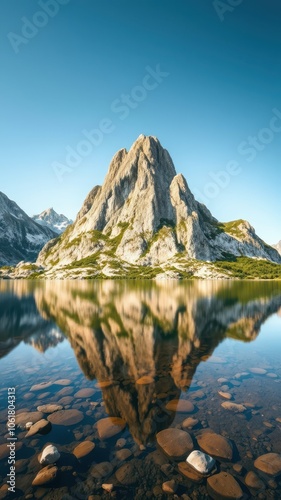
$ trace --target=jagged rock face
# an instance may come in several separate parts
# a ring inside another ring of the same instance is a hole
[[[273,245],[273,248],[275,248],[281,256],[281,240],[275,245]]]
[[[50,209],[45,210],[41,213],[33,216],[32,219],[39,224],[43,226],[48,227],[53,231],[58,234],[62,234],[68,226],[74,222],[62,214],[58,214],[53,208],[48,208]]]
[[[11,200],[4,194],[0,192],[0,266],[18,264],[21,260],[30,261],[34,261],[40,251],[47,241],[55,237],[56,233],[49,228],[40,226],[27,215],[16,203]]]
[[[219,224],[204,205],[197,202],[190,190],[184,177],[180,174],[176,174],[175,168],[169,154],[155,137],[140,136],[129,151],[122,149],[114,156],[103,186],[97,186],[90,192],[73,225],[61,239],[45,247],[39,256],[37,263],[50,268],[53,261],[59,267],[94,254],[104,268],[106,260],[102,256],[113,256],[123,262],[145,266],[155,266],[176,258],[180,253],[187,259],[194,259],[212,261],[222,258],[226,253],[238,256],[260,257],[277,262],[281,262],[277,251],[265,244],[255,233],[253,228],[246,221],[239,221],[238,227]]]

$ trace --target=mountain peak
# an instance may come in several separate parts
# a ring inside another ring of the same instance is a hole
[[[54,261],[62,265],[66,265],[89,256],[98,255],[92,262],[97,262],[98,270],[102,269],[111,258],[119,261],[120,265],[157,266],[173,261],[179,254],[187,260],[208,261],[222,260],[226,255],[255,257],[281,262],[277,252],[265,244],[255,233],[253,228],[246,221],[234,221],[230,223],[220,224],[212,215],[205,206],[196,201],[183,175],[176,172],[173,162],[168,152],[156,137],[141,134],[128,151],[123,148],[114,155],[104,182],[102,186],[97,186],[89,193],[75,222],[65,238],[54,245],[45,247],[46,256],[42,250],[37,262],[47,266]]]
[[[33,220],[42,226],[48,227],[52,229],[55,233],[60,234],[66,229],[68,225],[72,224],[73,221],[69,219],[65,216],[63,214],[59,214],[51,207],[32,217]]]

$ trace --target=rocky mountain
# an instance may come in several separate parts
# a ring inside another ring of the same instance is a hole
[[[281,240],[275,245],[273,245],[273,248],[275,248],[281,256]]]
[[[74,223],[62,236],[46,245],[38,257],[37,264],[44,266],[47,276],[70,277],[103,276],[138,276],[153,269],[155,275],[183,272],[204,277],[224,276],[228,273],[219,273],[210,263],[220,260],[227,260],[243,256],[277,263],[281,263],[281,258],[277,251],[262,241],[256,234],[254,229],[247,221],[241,220],[224,223],[219,223],[204,205],[196,201],[182,174],[177,174],[170,155],[161,145],[157,138],[141,135],[129,150],[121,149],[113,158],[103,185],[94,187],[87,197]]]
[[[4,193],[0,192],[0,266],[9,265],[14,265],[23,260],[28,261],[34,261],[42,247],[51,239],[58,235],[47,227],[43,227],[30,218],[16,203],[8,198]]]
[[[53,231],[58,234],[62,234],[68,226],[74,222],[62,214],[58,214],[53,208],[48,208],[50,209],[45,210],[39,214],[33,216],[32,219],[39,224],[43,226],[48,227]]]

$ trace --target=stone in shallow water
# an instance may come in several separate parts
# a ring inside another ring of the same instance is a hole
[[[237,481],[233,477],[233,476],[226,472],[222,472],[213,476],[212,476],[207,479],[207,489],[208,493],[212,499],[216,500],[221,499],[238,500],[243,497],[243,493],[241,488]]]
[[[52,404],[45,404],[47,405],[42,405],[37,407],[37,411],[39,411],[45,413],[52,413],[56,411],[59,411],[63,409],[63,407],[62,405]]]
[[[144,376],[140,378],[136,381],[136,384],[141,385],[145,385],[150,384],[154,382],[154,378],[150,376],[145,375],[147,376]]]
[[[245,410],[246,412],[246,407],[244,405],[231,402],[224,402],[220,405],[225,409],[226,409],[235,413],[243,413]]]
[[[230,400],[232,399],[232,395],[228,392],[218,391],[218,394],[225,399]]]
[[[263,482],[254,471],[249,471],[246,476],[245,479],[245,484],[250,488],[254,489],[261,490],[265,488],[265,486]]]
[[[255,460],[254,465],[256,468],[269,475],[274,476],[281,474],[281,455],[280,455],[276,453],[268,453],[263,455],[262,455]]]
[[[47,465],[55,463],[60,457],[60,454],[58,450],[55,446],[51,444],[46,446],[38,457],[38,460],[40,464]]]
[[[194,447],[192,439],[190,435],[186,432],[179,429],[174,428],[170,428],[159,432],[156,435],[157,442],[163,452],[171,458],[180,460],[192,451]]]
[[[47,419],[53,424],[58,425],[69,426],[78,423],[83,420],[84,416],[82,412],[76,409],[71,409],[67,410],[61,410],[48,415]]]
[[[126,448],[122,448],[122,449],[117,451],[116,454],[116,458],[121,461],[124,461],[132,455],[132,453],[130,449]]]
[[[90,388],[89,388],[80,389],[80,390],[74,394],[74,397],[79,398],[87,398],[92,396],[95,392],[95,390]]]
[[[84,441],[74,448],[73,453],[76,457],[78,459],[82,458],[86,456],[91,453],[91,452],[95,447],[95,443],[91,441]]]
[[[187,457],[186,462],[189,464],[198,472],[205,475],[209,474],[215,466],[215,461],[211,456],[204,453],[198,450],[195,450]]]
[[[233,450],[232,445],[230,441],[224,437],[211,431],[207,431],[197,436],[197,440],[200,447],[203,451],[212,456],[219,459],[231,460],[233,455]]]
[[[194,405],[190,401],[178,399],[176,399],[169,401],[166,405],[166,409],[170,411],[172,411],[180,413],[192,413],[194,410]]]
[[[25,428],[26,423],[31,422],[35,423],[42,419],[43,417],[43,413],[38,411],[36,412],[32,412],[24,411],[20,413],[18,413],[16,414],[15,423],[20,426],[20,427]]]
[[[107,483],[103,483],[102,486],[102,487],[106,492],[111,493],[113,489],[114,485],[110,483],[111,484]]]
[[[187,417],[181,424],[183,428],[192,428],[196,426],[199,422],[199,420],[191,417]]]
[[[177,487],[178,486],[174,479],[173,480],[167,481],[162,484],[162,488],[164,492],[168,494],[172,494],[176,493]]]
[[[58,468],[55,466],[51,465],[47,465],[47,466],[40,470],[39,472],[34,479],[32,483],[33,486],[38,486],[48,484],[55,479],[57,474]]]
[[[254,374],[261,375],[265,375],[267,372],[267,370],[261,368],[255,367],[254,368],[250,368],[249,371]]]
[[[105,417],[107,418],[100,419],[97,423],[97,428],[100,439],[107,439],[119,433],[125,428],[126,424],[125,420],[121,418],[117,417]]]
[[[53,385],[53,382],[49,382],[51,381],[47,382],[42,382],[38,384],[33,385],[30,389],[30,391],[38,391],[43,390],[47,388],[48,388]]]
[[[138,479],[138,475],[137,471],[132,462],[132,461],[129,462],[123,465],[116,471],[115,475],[117,479],[121,484],[126,485],[130,485],[134,484],[137,480]]]
[[[184,476],[196,483],[199,483],[203,481],[205,477],[205,476],[201,474],[198,472],[186,462],[179,462],[178,465],[179,472]]]
[[[92,468],[91,469],[91,475],[97,479],[101,479],[110,475],[113,471],[113,467],[110,462],[102,462],[97,464]]]
[[[41,434],[47,434],[51,429],[51,424],[48,420],[44,419],[42,419],[35,423],[36,424],[31,425],[25,437],[29,437],[33,436],[38,433]]]
[[[71,384],[71,380],[69,379],[58,379],[60,380],[56,380],[54,383],[54,384],[63,386],[67,386]]]

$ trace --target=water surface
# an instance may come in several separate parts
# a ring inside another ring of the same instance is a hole
[[[4,282],[0,284],[0,398],[1,406],[0,421],[1,443],[6,443],[7,387],[15,387],[17,412],[27,411],[34,412],[40,404],[57,403],[68,409],[75,409],[82,413],[82,420],[74,424],[64,425],[53,424],[50,432],[27,438],[25,429],[17,428],[18,448],[17,453],[16,498],[24,498],[30,494],[37,498],[55,499],[68,498],[110,498],[101,485],[106,482],[114,485],[112,498],[168,498],[161,491],[162,483],[173,478],[178,484],[177,497],[187,494],[191,498],[208,498],[205,479],[200,483],[195,483],[179,473],[177,462],[166,457],[157,446],[155,434],[169,427],[181,428],[188,416],[199,421],[189,430],[198,449],[196,437],[208,428],[232,441],[234,453],[231,461],[217,460],[217,471],[228,471],[239,483],[248,498],[281,498],[281,480],[259,472],[253,465],[257,457],[267,452],[281,453],[280,349],[281,345],[281,285],[277,282],[172,282],[88,281],[35,282],[26,281]],[[47,443],[53,443],[60,451],[57,479],[49,485],[32,486],[32,482],[41,468],[37,457]],[[109,416],[123,418],[125,429],[110,438],[101,438],[96,423]],[[188,400],[194,404],[193,412],[168,411],[167,406],[170,400]],[[225,400],[218,391],[230,393],[233,402],[245,405],[246,412],[236,413],[221,407]],[[87,439],[96,445],[90,454],[79,460],[72,453],[76,446]],[[263,482],[263,487],[255,491],[244,485],[247,471],[255,471]],[[1,459],[0,480],[5,485],[8,466],[6,457]],[[121,482],[118,470],[127,462],[128,468]],[[81,396],[80,389],[93,389]],[[35,388],[39,383],[47,383],[45,388]]]

